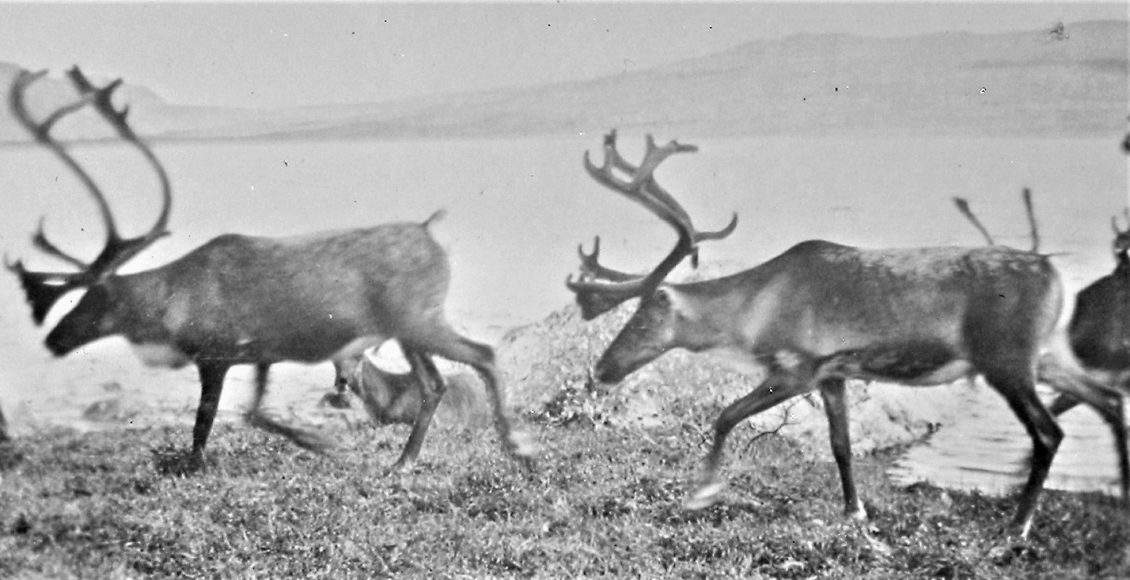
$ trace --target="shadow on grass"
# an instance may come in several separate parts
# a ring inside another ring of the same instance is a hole
[[[191,451],[169,443],[151,449],[155,469],[161,476],[184,477],[195,475],[203,471],[203,467],[193,463]]]
[[[24,460],[25,456],[23,452],[19,450],[13,441],[8,441],[0,444],[0,472],[8,471],[12,469]]]

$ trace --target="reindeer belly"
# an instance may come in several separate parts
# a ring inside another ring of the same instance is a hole
[[[131,343],[133,350],[146,366],[157,367],[182,368],[191,362],[191,357],[171,343]]]
[[[237,350],[244,356],[258,360],[286,360],[300,362],[318,362],[330,359],[345,359],[360,355],[366,348],[382,344],[385,334],[367,317],[350,312],[333,312],[323,308],[303,310],[295,309],[290,315],[259,319],[237,330]]]
[[[935,385],[950,382],[969,375],[973,370],[972,364],[960,356],[950,346],[940,343],[925,341],[870,346],[858,349],[843,350],[818,361],[817,374],[824,376],[837,376],[889,381],[911,386],[924,385]]]
[[[273,339],[265,337],[257,343],[248,341],[248,346],[262,354],[256,358],[304,362],[318,362],[331,359],[342,360],[360,355],[365,349],[382,344],[384,339],[376,335],[360,335],[358,332],[343,328],[329,328],[325,329],[312,329],[306,332],[283,336]]]
[[[709,350],[706,353],[732,371],[749,376],[758,376],[766,371],[766,365],[761,362],[758,357],[745,350],[739,348],[735,346],[728,346]]]

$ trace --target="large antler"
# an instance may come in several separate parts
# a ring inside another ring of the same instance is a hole
[[[134,132],[127,122],[128,108],[116,109],[112,102],[112,94],[121,84],[120,78],[101,88],[93,86],[76,66],[66,73],[81,97],[75,101],[58,108],[40,121],[33,119],[25,103],[25,95],[28,87],[45,76],[47,71],[33,73],[22,69],[14,80],[9,91],[9,106],[15,119],[40,144],[52,151],[78,178],[96,202],[106,230],[106,244],[92,263],[87,263],[62,250],[46,237],[41,219],[32,243],[41,251],[77,267],[79,272],[30,272],[20,260],[12,264],[5,261],[8,268],[19,276],[33,310],[33,317],[37,324],[41,322],[57,299],[70,290],[92,284],[110,274],[168,232],[166,228],[171,208],[171,187],[166,171],[148,146]],[[135,238],[121,238],[106,198],[91,176],[71,155],[66,146],[50,134],[57,121],[89,105],[92,106],[115,130],[123,140],[136,146],[157,173],[162,192],[162,208],[156,222],[148,232]]]
[[[725,238],[736,228],[737,214],[724,229],[716,231],[699,232],[695,229],[687,212],[655,179],[654,172],[661,162],[674,153],[697,152],[697,147],[673,141],[658,147],[651,135],[647,135],[647,148],[643,160],[638,167],[626,162],[616,149],[616,131],[611,131],[604,139],[604,161],[600,167],[593,165],[586,151],[584,158],[585,168],[596,181],[640,204],[675,229],[679,237],[675,247],[649,274],[641,276],[627,274],[601,266],[598,261],[599,241],[590,256],[580,251],[582,260],[581,279],[575,282],[570,277],[565,283],[576,294],[584,319],[592,319],[630,298],[649,295],[686,256],[695,256],[698,242]],[[627,174],[628,180],[614,174],[614,169]]]

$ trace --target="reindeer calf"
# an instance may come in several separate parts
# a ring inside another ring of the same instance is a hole
[[[335,385],[337,392],[325,398],[340,397],[347,389],[360,399],[372,420],[379,425],[404,424],[413,425],[421,407],[424,391],[420,380],[413,372],[397,373],[383,370],[368,356],[362,356],[335,363],[336,378]],[[463,429],[480,428],[489,425],[491,414],[484,389],[471,373],[463,371],[441,374],[442,398],[436,409],[434,420],[436,425],[456,427]]]

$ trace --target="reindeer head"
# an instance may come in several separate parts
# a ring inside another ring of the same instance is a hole
[[[690,256],[693,264],[697,265],[697,248],[700,241],[722,239],[730,235],[737,225],[737,214],[724,229],[712,232],[700,232],[695,229],[687,212],[655,179],[654,171],[663,160],[675,153],[698,151],[697,147],[672,141],[659,148],[648,134],[645,158],[639,166],[628,164],[616,150],[616,134],[613,130],[604,139],[604,162],[600,168],[592,164],[586,151],[584,162],[586,170],[599,183],[642,205],[677,231],[678,237],[675,247],[650,273],[643,275],[628,274],[602,266],[599,262],[599,237],[595,241],[593,253],[589,254],[578,248],[581,259],[580,277],[578,281],[567,279],[566,284],[575,294],[585,320],[590,320],[635,297],[641,298],[635,313],[604,353],[595,369],[597,378],[604,382],[617,382],[670,348],[675,334],[669,321],[678,316],[676,291],[669,287],[661,287],[667,275],[685,258]],[[616,175],[614,170],[626,173],[626,180]]]
[[[80,96],[77,100],[52,112],[41,121],[33,120],[26,106],[25,94],[29,86],[47,74],[45,70],[35,73],[21,71],[15,78],[9,91],[9,105],[14,117],[39,143],[53,152],[80,180],[96,201],[106,230],[106,243],[96,258],[88,263],[67,253],[48,240],[44,232],[42,219],[32,242],[41,251],[75,267],[78,272],[40,272],[27,270],[20,260],[5,265],[18,276],[32,310],[33,321],[39,326],[58,299],[75,288],[88,290],[73,311],[63,317],[47,338],[47,347],[60,356],[81,345],[116,332],[112,315],[119,302],[113,281],[116,270],[155,241],[168,233],[166,229],[171,203],[170,185],[166,172],[150,149],[133,131],[125,121],[129,109],[115,110],[111,100],[113,91],[122,83],[120,79],[100,88],[94,87],[78,68],[68,70],[68,76]],[[88,106],[93,107],[115,130],[123,140],[136,146],[157,173],[162,188],[163,206],[156,223],[146,234],[133,238],[121,238],[106,198],[91,177],[70,154],[65,145],[51,136],[51,130],[59,120]]]

